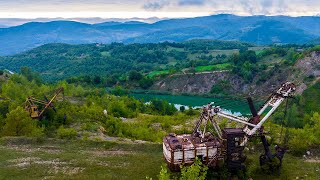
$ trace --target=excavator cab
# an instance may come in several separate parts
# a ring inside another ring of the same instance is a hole
[[[38,106],[36,105],[34,105],[30,107],[30,114],[31,118],[39,118],[39,113]]]

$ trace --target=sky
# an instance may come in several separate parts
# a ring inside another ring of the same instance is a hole
[[[29,19],[40,18],[93,18],[97,17],[102,18],[149,18],[153,17],[162,18],[177,18],[203,16],[215,14],[233,14],[245,16],[252,15],[277,15],[300,16],[309,16],[320,15],[320,0],[136,0],[134,1],[130,0],[0,0],[0,18],[25,18]]]

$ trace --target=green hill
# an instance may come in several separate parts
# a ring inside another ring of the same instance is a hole
[[[106,45],[102,44],[77,45],[57,44],[47,44],[21,54],[0,58],[0,67],[4,69],[9,69],[18,72],[22,66],[27,66],[40,73],[45,80],[53,81],[70,78],[70,77],[87,75],[92,76],[101,76],[105,77],[116,74],[120,75],[125,74],[132,70],[148,73],[155,70],[167,70],[171,68],[181,68],[190,66],[191,61],[195,61],[202,60],[203,65],[207,65],[219,62],[223,58],[217,59],[216,55],[222,55],[227,53],[231,49],[241,49],[250,47],[251,45],[246,43],[225,41],[199,40],[194,40],[181,43],[171,43],[167,42],[150,44],[132,44],[126,45],[119,43],[114,43]]]

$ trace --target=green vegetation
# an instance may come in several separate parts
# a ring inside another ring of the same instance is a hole
[[[268,79],[269,79],[277,72],[281,72],[281,69],[284,70],[290,67],[292,67],[299,58],[303,57],[303,53],[295,50],[299,47],[291,46],[279,46],[281,47],[274,46],[276,47],[267,48],[256,52],[252,50],[248,50],[242,51],[238,54],[234,54],[229,57],[229,61],[233,64],[232,72],[237,75],[241,77],[248,83],[254,82],[258,85],[264,83]]]
[[[19,107],[17,107],[17,108],[11,111],[7,114],[6,113],[6,118],[3,123],[2,132],[1,131],[2,136],[41,136],[43,133],[43,129],[39,128],[34,120],[32,120],[27,112],[23,108]]]
[[[219,82],[212,86],[210,93],[215,94],[221,94],[226,95],[230,93],[232,89],[232,87],[228,81],[219,81]]]
[[[223,64],[210,65],[206,66],[199,66],[195,67],[195,71],[198,72],[208,71],[219,70],[228,70],[232,68],[231,64],[227,63],[223,63]]]
[[[302,95],[293,100],[289,101],[289,105],[286,118],[283,120],[284,115],[283,112],[279,112],[274,115],[273,121],[278,124],[283,124],[287,127],[291,127],[286,133],[289,138],[290,136],[289,143],[289,147],[291,148],[292,152],[299,155],[303,154],[306,150],[314,145],[320,145],[320,133],[319,135],[320,117],[319,113],[320,111],[319,107],[320,99],[319,95],[320,93],[320,81],[304,91]]]
[[[162,100],[153,99],[149,104],[142,102],[127,96],[126,90],[122,89],[120,86],[112,91],[113,95],[107,94],[104,89],[88,87],[82,87],[81,85],[69,84],[64,81],[54,84],[47,85],[43,84],[39,84],[33,79],[28,80],[25,75],[14,74],[10,79],[1,82],[1,96],[4,100],[0,102],[0,110],[1,114],[0,119],[0,134],[3,136],[57,137],[63,139],[73,139],[77,137],[86,135],[87,131],[98,132],[102,127],[107,135],[157,142],[161,142],[163,136],[173,130],[171,125],[178,125],[183,124],[194,116],[187,113],[178,112],[174,105]],[[50,107],[45,113],[43,119],[39,121],[31,119],[26,111],[21,106],[29,95],[33,96],[40,99],[45,95],[51,94],[60,86],[65,88],[64,99],[60,96],[59,101],[55,102],[55,106],[58,111],[55,113]],[[144,77],[137,72],[131,72],[130,77],[131,81],[140,81]],[[31,70],[27,72],[34,74]],[[104,114],[104,110],[108,113]]]
[[[169,70],[162,70],[160,71],[153,71],[148,74],[148,77],[152,77],[151,78],[156,76],[169,74]]]
[[[66,178],[72,175],[76,178],[105,178],[114,177],[125,178],[131,175],[133,179],[140,179],[140,177],[157,177],[162,162],[161,153],[161,148],[159,144],[141,145],[134,145],[131,140],[143,140],[153,142],[161,142],[163,137],[170,132],[181,133],[190,133],[193,125],[192,120],[198,116],[198,112],[192,109],[179,112],[171,105],[165,101],[153,100],[147,104],[126,96],[116,96],[108,94],[101,89],[70,84],[64,81],[49,85],[37,84],[33,78],[30,82],[24,75],[15,74],[8,79],[1,82],[1,95],[5,100],[0,102],[1,122],[1,136],[26,136],[35,137],[39,144],[32,142],[28,142],[32,148],[37,148],[47,141],[47,137],[51,137],[71,141],[71,143],[60,141],[53,143],[54,147],[61,147],[57,154],[48,153],[47,150],[39,150],[43,153],[14,151],[10,156],[8,149],[10,143],[3,143],[1,150],[4,163],[18,163],[25,160],[20,158],[33,157],[26,160],[32,164],[23,170],[16,166],[12,167],[11,176],[19,178],[27,171],[37,169],[43,161],[48,162],[58,158],[62,165],[57,166],[69,169],[77,175],[58,171],[58,173],[52,172],[53,177]],[[320,123],[320,117],[318,112],[314,112],[318,106],[306,106],[302,126],[296,124],[299,111],[294,106],[301,106],[297,104],[289,108],[288,114],[284,124],[285,134],[289,134],[288,145],[292,154],[301,156],[306,150],[319,144],[320,135],[318,131]],[[54,113],[51,109],[47,110],[44,117],[41,121],[30,119],[27,112],[21,108],[25,98],[30,95],[40,98],[45,94],[50,94],[59,86],[65,87],[65,99],[57,101],[55,105],[58,111]],[[277,121],[283,112],[279,111],[274,117],[273,122],[266,123],[266,128],[270,133],[272,145],[280,143],[283,139],[279,139],[281,119]],[[197,164],[182,171],[181,177],[192,177],[195,172],[199,172],[202,176],[213,177],[217,176],[209,171],[207,175],[196,169],[201,165]],[[100,153],[110,149],[120,151],[131,151],[126,157],[116,155],[102,156],[88,155],[96,152],[98,148]],[[260,177],[256,158],[249,162],[249,177]],[[305,163],[310,177],[316,177],[317,173],[308,163],[296,157],[289,155],[296,162]],[[101,171],[106,168],[101,162],[117,164],[123,161],[130,164],[125,165],[113,166],[112,171]],[[318,84],[305,91],[307,101],[312,93],[318,93],[319,89]],[[298,167],[297,163],[287,164],[285,159],[284,171],[288,177],[294,177],[285,169]],[[108,142],[100,142],[114,137],[119,141],[130,142],[126,145]],[[33,177],[44,176],[45,168],[51,168],[50,164],[35,173]],[[213,91],[228,87],[228,82],[221,81],[218,87],[213,87]],[[77,153],[83,151],[88,158],[84,160],[76,157]],[[133,72],[130,80],[141,80],[141,76]],[[136,168],[141,168],[135,176],[129,173],[134,173],[133,162]],[[136,163],[140,158],[151,161],[146,164],[142,162]],[[120,173],[123,168],[130,169],[127,174]],[[98,141],[93,147],[90,140]],[[254,141],[252,146],[262,146]],[[0,172],[8,169],[2,165]],[[161,175],[168,173],[162,170]],[[150,168],[148,170],[140,166]],[[82,138],[84,142],[78,140]]]
[[[290,45],[266,47],[255,47],[247,43],[204,40],[194,40],[190,41],[177,43],[170,42],[139,44],[124,44],[120,43],[102,44],[73,45],[59,44],[48,44],[18,55],[0,58],[0,68],[8,68],[16,72],[21,71],[22,74],[29,74],[28,80],[34,79],[39,85],[40,75],[46,82],[56,82],[60,80],[66,80],[68,84],[83,85],[81,86],[110,87],[122,86],[128,89],[148,89],[160,78],[176,73],[180,74],[211,71],[228,70],[232,70],[233,74],[242,79],[247,83],[255,83],[259,85],[265,82],[284,67],[290,67],[295,64],[296,60],[304,56],[306,52],[317,49],[317,46],[306,46]],[[30,67],[34,70],[42,73],[32,75],[29,69],[24,67]]]
[[[42,72],[42,77],[47,81],[54,81],[71,78],[70,82],[76,81],[79,76],[87,76],[86,81],[92,81],[96,77],[100,77],[104,80],[111,76],[119,80],[122,74],[126,74],[133,70],[140,72],[143,74],[155,71],[166,71],[172,69],[179,71],[184,68],[190,67],[190,61],[200,60],[207,64],[218,63],[227,56],[220,54],[213,56],[215,50],[224,50],[245,48],[252,45],[244,43],[238,42],[203,40],[193,40],[181,43],[169,43],[171,42],[140,44],[130,44],[126,45],[121,43],[114,43],[103,45],[98,45],[94,44],[84,45],[50,44],[44,45],[24,53],[9,57],[0,58],[0,68],[7,68],[16,72],[22,67],[29,67],[38,72]],[[151,74],[150,77],[155,76]],[[92,78],[89,80],[88,77]],[[98,83],[99,81],[94,82]]]
[[[172,174],[167,171],[164,166],[160,169],[162,162],[162,149],[160,143],[165,135],[171,132],[180,133],[190,133],[200,111],[189,108],[181,107],[179,112],[172,104],[154,97],[145,101],[130,97],[128,89],[148,89],[158,77],[184,70],[198,72],[217,70],[230,70],[248,83],[260,84],[273,77],[277,73],[293,66],[298,59],[304,56],[304,52],[296,51],[295,46],[274,47],[256,50],[252,49],[248,50],[249,45],[227,44],[219,49],[229,49],[237,45],[238,51],[233,54],[212,56],[218,45],[210,41],[201,41],[200,45],[191,41],[186,43],[135,44],[127,45],[116,43],[108,45],[81,45],[73,46],[58,44],[47,45],[17,56],[8,57],[1,63],[13,63],[19,73],[8,76],[3,72],[0,79],[0,149],[0,178],[14,177],[18,179],[25,178],[26,173],[33,172],[33,176],[27,178],[34,179],[47,177],[47,172],[55,178],[93,179],[97,178],[112,179],[140,179],[146,177],[164,179],[170,178],[193,179],[197,178],[204,179],[218,177],[215,173],[205,168],[198,162],[191,167],[182,169],[182,173]],[[319,148],[320,108],[320,84],[315,77],[310,76],[305,78],[311,86],[295,99],[289,101],[288,111],[284,113],[285,105],[282,105],[265,127],[269,134],[271,147],[276,144],[286,144],[290,150],[290,154],[286,155],[282,174],[278,176],[262,174],[258,166],[258,151],[247,153],[249,156],[247,176],[254,178],[287,178],[292,179],[307,171],[310,179],[319,177],[319,162],[309,162],[300,158],[309,148]],[[55,103],[56,113],[50,108],[46,111],[42,120],[33,120],[23,108],[24,100],[29,96],[40,99],[53,93],[59,87],[65,88],[64,97],[59,97]],[[234,91],[229,81],[220,80],[211,87],[211,94],[227,95]],[[45,74],[39,74],[26,67],[18,68],[21,64],[35,67],[34,61],[45,62],[47,57],[53,57],[53,61],[46,65],[38,67],[37,71],[44,70]],[[248,146],[260,149],[261,144],[254,140]],[[225,100],[225,104],[242,107],[245,105]],[[6,139],[7,136],[22,136],[31,138]],[[197,98],[203,104],[207,103],[208,99]],[[220,126],[229,126],[228,122],[222,121]],[[108,93],[105,86],[113,86]],[[40,68],[53,67],[48,71]],[[41,77],[54,82],[42,81]],[[60,72],[57,77],[52,76],[56,72]],[[180,96],[185,100],[191,101],[185,96]],[[219,177],[227,172],[221,171]],[[299,169],[291,173],[290,169]],[[67,66],[71,71],[64,71]],[[74,63],[80,66],[70,66]],[[237,125],[231,123],[232,128]],[[268,64],[269,57],[272,63]],[[25,145],[29,150],[24,150]]]
[[[61,125],[57,131],[57,134],[58,138],[65,139],[72,139],[76,138],[77,134],[77,131],[73,128],[65,128],[62,126]]]
[[[162,152],[162,145],[146,143],[142,144],[121,142],[108,142],[71,140],[59,140],[51,139],[41,140],[21,137],[19,138],[1,138],[0,141],[0,179],[37,179],[49,177],[53,179],[144,179],[147,177],[154,179],[164,177],[163,179],[179,177],[179,174],[170,172],[163,163]],[[319,163],[306,161],[301,158],[286,154],[284,158],[281,175],[268,175],[261,171],[258,160],[260,148],[247,154],[248,157],[246,162],[248,169],[248,177],[255,179],[296,179],[296,177],[307,179],[317,179],[320,175],[320,167]],[[210,170],[207,170],[207,179],[214,179],[228,176],[222,174],[219,176]],[[191,169],[200,169],[197,164]]]
[[[156,179],[163,161],[161,157],[162,153],[160,144],[137,144],[121,142],[117,143],[113,142],[85,141],[77,140],[58,140],[48,139],[40,141],[36,139],[22,138],[0,138],[0,179],[41,179],[43,178],[58,179],[143,179],[147,176]]]
[[[194,163],[189,167],[183,167],[181,170],[181,180],[205,180],[206,178],[208,168],[207,167],[202,165],[201,161],[198,159],[196,159]]]

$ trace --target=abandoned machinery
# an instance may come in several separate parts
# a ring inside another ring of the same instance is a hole
[[[269,145],[263,133],[263,125],[284,100],[292,96],[295,90],[295,84],[286,81],[275,93],[273,93],[257,113],[251,98],[247,99],[252,114],[252,118],[238,117],[222,111],[220,107],[216,106],[212,103],[203,107],[201,115],[195,126],[192,134],[177,135],[172,133],[163,138],[163,151],[164,157],[167,162],[168,166],[172,171],[176,171],[180,170],[181,165],[190,165],[194,162],[195,158],[199,158],[202,162],[210,168],[216,168],[225,163],[229,171],[245,170],[244,162],[247,157],[242,153],[250,137],[255,136],[260,136],[265,152],[260,157],[260,166],[273,164],[272,165],[274,169],[279,170],[281,166],[285,149],[278,146],[277,145],[275,154],[272,154],[269,148]],[[221,130],[216,120],[219,116],[220,117],[243,124],[244,128],[226,128]],[[212,123],[216,135],[210,132],[206,132],[208,122]],[[266,114],[262,119],[260,118],[262,114]],[[277,163],[272,163],[276,161]]]
[[[60,87],[55,92],[53,96],[50,100],[45,96],[44,97],[45,100],[40,100],[35,98],[31,96],[28,97],[25,102],[25,110],[29,112],[31,118],[35,119],[39,119],[41,120],[45,111],[50,107],[55,111],[56,111],[53,102],[57,97],[59,94],[64,92],[64,88]]]

